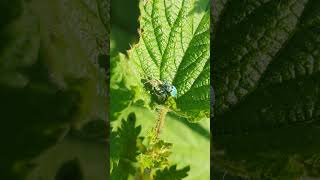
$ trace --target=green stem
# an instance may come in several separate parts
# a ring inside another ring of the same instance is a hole
[[[158,120],[156,124],[155,131],[156,129],[156,136],[158,139],[159,134],[160,135],[162,127],[163,127],[166,115],[169,110],[167,107],[164,107],[160,109]]]

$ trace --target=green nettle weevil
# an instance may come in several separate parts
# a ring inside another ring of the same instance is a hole
[[[177,97],[177,91],[176,87],[166,81],[162,82],[161,80],[156,79],[148,78],[148,80],[145,80],[144,84],[146,87],[151,93],[151,94],[155,96],[158,101],[163,102],[168,99],[169,96],[171,96],[175,98]]]
[[[168,95],[171,95],[173,97],[177,97],[177,89],[175,88],[176,87],[170,84],[166,81],[161,85],[161,91],[160,89],[161,93]]]

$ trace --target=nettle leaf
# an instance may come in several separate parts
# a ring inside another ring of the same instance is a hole
[[[110,120],[113,121],[117,119],[128,107],[137,101],[142,99],[145,102],[150,102],[150,97],[148,100],[147,94],[144,93],[143,85],[141,86],[139,78],[139,74],[132,68],[133,64],[126,59],[125,55],[121,54],[111,60],[110,69],[110,99],[111,102],[115,102],[110,106]]]
[[[135,168],[132,164],[137,161],[136,158],[138,154],[138,146],[137,146],[139,139],[139,135],[141,131],[141,126],[136,126],[136,117],[134,113],[130,113],[126,121],[124,120],[121,121],[121,125],[116,131],[112,131],[110,140],[111,144],[110,154],[111,166],[110,172],[111,172],[110,178],[113,180],[120,179],[128,179],[129,175],[134,175],[136,172]]]
[[[177,166],[175,165],[172,166],[168,168],[163,169],[165,170],[158,170],[156,173],[155,180],[180,180],[188,176],[188,172],[190,169],[190,167],[188,166],[182,169],[177,169]]]
[[[218,0],[214,8],[217,10],[213,14],[214,29],[212,38],[215,60],[213,68],[213,74],[215,101],[214,114],[215,118],[214,127],[214,137],[215,161],[216,167],[244,177],[262,178],[269,179],[276,177],[280,179],[292,179],[305,174],[319,176],[319,163],[314,161],[311,166],[307,164],[320,149],[320,144],[316,141],[319,137],[317,130],[320,114],[320,58],[319,54],[320,46],[320,2],[315,0],[268,0],[262,1],[248,0],[244,1],[238,0],[231,1],[225,0]]]
[[[183,0],[179,1],[161,0],[151,0],[149,1],[140,3],[141,17],[140,16],[141,36],[139,42],[129,52],[129,61],[132,61],[139,74],[141,79],[146,79],[150,78],[168,82],[174,85],[177,89],[178,93],[176,101],[178,110],[181,115],[188,116],[191,121],[195,121],[209,116],[210,102],[210,59],[209,61],[210,54],[209,50],[210,44],[210,30],[209,0]]]
[[[175,164],[177,165],[177,171],[178,171],[190,165],[190,171],[188,171],[188,175],[185,179],[187,180],[210,179],[210,123],[209,119],[201,121],[197,123],[190,123],[186,120],[178,116],[168,115],[158,141],[170,142],[173,146],[169,148],[169,151],[165,148],[166,152],[156,150],[163,153],[165,158],[167,152],[170,152],[168,168]],[[156,119],[158,117],[158,113],[153,111],[148,110],[139,106],[132,106],[124,113],[123,117],[126,117],[131,112],[135,112],[137,119],[137,126],[142,125],[141,136],[145,137],[143,143],[147,149],[151,147],[149,142],[148,144],[148,139],[150,136],[150,131],[155,125],[152,119]],[[151,158],[155,160],[151,163],[153,164],[161,159],[156,155]],[[113,127],[120,127],[120,124],[115,121],[111,123]],[[140,169],[143,165],[138,155],[138,163],[140,160]],[[166,144],[159,143],[159,145],[165,145],[166,148]],[[144,153],[147,151],[143,150],[141,151]],[[158,168],[153,170],[159,170]],[[147,161],[148,165],[150,165]]]

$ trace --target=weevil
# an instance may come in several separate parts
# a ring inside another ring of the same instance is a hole
[[[161,85],[161,89],[160,92],[164,94],[169,95],[173,97],[177,97],[177,89],[175,88],[176,87],[170,84],[166,81]]]
[[[145,80],[144,84],[146,87],[151,93],[151,94],[155,96],[158,101],[162,102],[168,99],[169,96],[171,96],[175,98],[177,97],[177,91],[176,87],[171,84],[167,81],[163,81],[156,79],[148,78],[148,80]]]

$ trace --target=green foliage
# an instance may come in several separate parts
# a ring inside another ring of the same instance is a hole
[[[180,179],[186,176],[182,176],[180,171],[183,171],[185,175],[190,169],[176,170],[176,166],[172,167],[168,170],[169,164],[170,164],[168,158],[171,152],[170,151],[172,144],[164,142],[164,141],[157,138],[154,130],[150,131],[147,138],[139,136],[141,131],[141,126],[136,126],[136,117],[134,113],[130,113],[127,120],[122,120],[121,125],[116,131],[112,131],[110,140],[111,144],[110,156],[111,164],[111,173],[110,178],[117,180],[126,180],[133,177],[144,180],[157,178],[165,175],[162,173],[170,172],[173,177],[178,177],[175,179]],[[143,143],[144,138],[147,142]]]
[[[170,166],[176,164],[179,169],[190,165],[190,170],[187,177],[183,178],[187,180],[208,179],[210,178],[210,133],[210,120],[204,120],[198,123],[189,123],[188,120],[179,117],[169,113],[166,117],[164,124],[158,137],[159,139],[172,144],[171,151],[169,158]],[[141,136],[148,137],[151,129],[155,128],[155,120],[159,118],[158,112],[149,111],[143,108],[133,107],[127,110],[130,112],[135,112],[137,117],[137,124],[142,126]],[[146,138],[146,140],[144,144],[148,143]]]
[[[131,143],[123,141],[122,143],[111,144],[112,168],[111,177],[115,179],[128,179],[132,178],[143,179],[182,179],[187,177],[190,167],[178,169],[174,163],[180,161],[175,158],[191,153],[184,152],[177,139],[171,139],[172,144],[165,141],[162,136],[170,133],[172,138],[172,130],[160,134],[162,128],[172,126],[176,120],[165,122],[168,112],[175,112],[180,117],[185,117],[190,121],[194,122],[209,116],[210,97],[209,76],[210,71],[209,60],[209,1],[205,0],[192,1],[188,0],[176,1],[150,0],[148,1],[140,1],[140,41],[132,47],[127,56],[120,54],[111,58],[111,119],[114,127],[124,128],[125,120],[120,123],[119,119],[132,111],[139,115],[137,121],[141,126],[141,137],[136,133],[131,137],[126,137]],[[179,92],[177,98],[170,97],[161,100],[161,84],[165,81],[175,86]],[[127,151],[138,152],[133,159],[125,161],[126,157],[122,157],[116,153],[120,153],[123,146]],[[179,162],[185,165],[191,163],[194,168],[193,177],[196,177],[199,170],[195,165],[197,160],[189,158],[188,161],[183,160]],[[157,118],[149,109],[136,110],[132,107],[143,107],[160,111]],[[192,129],[180,133],[193,138],[197,138]],[[119,130],[111,132],[120,139]],[[117,39],[117,34],[110,34],[113,38]],[[205,143],[198,146],[208,148]],[[180,128],[183,129],[184,124],[180,124]],[[131,126],[133,132],[136,126]],[[145,116],[151,112],[152,116]],[[208,177],[200,174],[199,177]],[[129,146],[123,143],[132,144]],[[140,118],[140,114],[145,115]],[[174,158],[174,162],[169,159]],[[126,164],[121,167],[121,163]]]
[[[154,107],[155,102],[150,101],[150,94],[141,82],[144,79],[155,79],[168,82],[176,87],[178,91],[176,102],[177,109],[173,109],[177,113],[187,118],[191,121],[196,121],[209,116],[210,102],[210,87],[209,83],[210,69],[209,51],[210,41],[209,27],[210,23],[209,10],[209,1],[205,0],[192,1],[187,0],[179,1],[169,1],[165,3],[163,0],[151,0],[146,3],[141,1],[140,6],[141,15],[140,20],[141,32],[139,41],[128,53],[128,57],[124,60],[128,65],[122,64],[131,74],[117,71],[117,73],[123,73],[123,77],[130,75],[136,77],[135,81],[130,81],[135,83],[136,88],[141,89],[134,95],[144,101],[145,106],[149,106]],[[120,61],[117,57],[110,61]],[[111,84],[120,83],[111,80]]]
[[[117,102],[112,104],[110,107],[110,121],[116,120],[119,115],[128,107],[140,99],[145,99],[145,101],[149,101],[147,97],[140,96],[144,90],[139,84],[139,75],[132,68],[132,63],[128,62],[123,54],[119,54],[119,55],[111,60],[111,69],[110,74],[111,78],[110,89],[110,102]]]
[[[142,152],[143,153],[139,155],[138,160],[140,167],[144,172],[147,168],[147,170],[162,169],[168,166],[169,165],[168,158],[171,153],[170,149],[172,148],[172,144],[170,143],[164,142],[164,141],[157,138],[157,133],[155,129],[152,129],[149,134],[147,138],[148,143],[147,141],[146,145],[141,147]]]
[[[111,132],[110,141],[110,148],[111,146],[110,152],[111,158],[110,156],[111,164],[111,176],[110,174],[111,179],[128,179],[129,175],[135,175],[135,169],[131,163],[136,162],[136,157],[138,154],[138,148],[137,146],[138,136],[141,130],[141,126],[135,127],[136,118],[134,114],[130,114],[127,120],[128,121],[122,120],[121,126],[116,132]]]
[[[139,41],[125,54],[112,54],[111,61],[111,83],[110,90],[112,126],[122,128],[127,122],[119,120],[133,111],[138,117],[137,122],[141,127],[141,136],[136,134],[132,138],[126,137],[131,143],[123,141],[122,143],[113,144],[111,139],[111,148],[112,168],[111,177],[115,179],[140,179],[144,180],[157,179],[185,179],[209,178],[209,140],[198,134],[197,130],[207,132],[209,128],[209,123],[205,123],[205,130],[198,124],[191,126],[189,122],[199,122],[203,119],[208,120],[210,109],[210,61],[209,57],[210,35],[209,0],[184,0],[178,1],[156,0],[149,0],[139,2],[140,15],[139,19],[140,27],[139,32],[140,36]],[[124,48],[128,44],[121,45],[124,40],[119,41],[119,34],[124,37],[130,37],[128,32],[115,32],[121,22],[115,22],[116,28],[111,30],[112,52]],[[162,89],[164,82],[177,87],[177,98],[163,93]],[[131,160],[116,153],[117,151],[121,152],[122,147],[134,154],[138,147],[138,154]],[[203,159],[207,164],[198,166],[198,159]],[[118,130],[113,130],[112,134],[119,138]],[[167,131],[163,129],[175,127],[179,131],[172,129]],[[177,170],[177,165],[185,167]],[[137,127],[131,125],[134,132]],[[192,153],[198,154],[193,159]],[[172,114],[177,116],[171,119]],[[127,42],[133,43],[128,38]],[[179,123],[182,118],[184,123]],[[188,177],[188,171],[192,172]],[[189,140],[184,138],[189,136]],[[121,163],[126,164],[121,167]]]
[[[294,179],[306,175],[319,176],[319,166],[317,161],[312,161],[311,166],[308,162],[319,150],[319,133],[316,129],[319,123],[319,96],[320,78],[319,74],[320,66],[319,46],[320,40],[319,22],[320,2],[315,0],[286,0],[282,1],[272,0],[262,1],[218,0],[214,5],[212,41],[215,62],[213,67],[215,94],[214,148],[216,152],[213,163],[217,169],[239,176],[260,179]]]
[[[178,180],[182,179],[188,175],[187,172],[191,169],[188,167],[186,167],[180,170],[177,170],[175,165],[168,168],[163,169],[165,170],[158,170],[155,177],[155,180]]]

